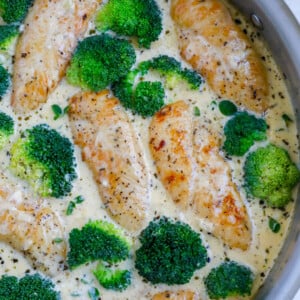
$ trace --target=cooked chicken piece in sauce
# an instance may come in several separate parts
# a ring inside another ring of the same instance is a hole
[[[23,113],[37,108],[42,104],[46,102],[48,96],[56,87],[58,83],[65,73],[65,70],[79,39],[87,29],[88,23],[91,17],[96,10],[101,0],[56,0],[52,1],[48,0],[35,0],[33,6],[30,10],[25,22],[24,32],[17,43],[13,75],[13,90],[11,102],[16,112]]]
[[[246,208],[242,201],[236,186],[232,181],[230,167],[218,151],[220,146],[218,137],[208,126],[203,118],[195,117],[190,106],[182,100],[165,107],[154,116],[150,126],[150,148],[162,182],[176,204],[181,208],[192,211],[201,226],[221,239],[231,247],[246,250],[251,242],[251,227]]]
[[[194,292],[186,290],[180,290],[182,291],[174,292],[168,291],[157,294],[153,296],[152,300],[200,300],[200,299]]]
[[[126,229],[133,231],[141,229],[146,219],[149,197],[149,181],[148,174],[140,142],[124,110],[120,104],[118,99],[111,97],[108,91],[103,91],[98,93],[92,93],[86,92],[75,95],[70,101],[69,115],[74,139],[76,144],[81,147],[83,161],[86,161],[92,171],[99,188],[99,192],[105,205],[113,219]]]
[[[259,56],[254,49],[247,37],[233,21],[228,10],[222,2],[218,0],[206,0],[202,1],[188,0],[171,0],[171,14],[176,26],[179,39],[179,45],[182,58],[191,64],[192,67],[205,77],[208,83],[215,92],[221,97],[230,99],[234,101],[238,104],[244,106],[248,109],[261,113],[267,109],[268,105],[267,97],[268,93],[268,82],[265,68]]]
[[[64,229],[61,221],[58,215],[47,205],[42,202],[38,203],[26,198],[21,191],[9,191],[6,189],[0,189],[0,241],[4,241],[25,255],[29,260],[34,268],[36,268],[52,276],[56,274],[63,269],[66,256],[67,246],[64,240]],[[59,237],[62,241],[58,243],[56,241]]]

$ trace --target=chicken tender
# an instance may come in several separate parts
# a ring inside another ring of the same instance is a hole
[[[21,191],[12,192],[1,188],[0,193],[0,240],[6,242],[18,251],[22,252],[29,260],[34,268],[41,270],[51,276],[55,275],[63,269],[66,256],[67,246],[64,240],[64,229],[61,221],[58,215],[50,208],[41,202],[37,203],[25,198]],[[63,239],[59,244],[54,241],[58,238]]]
[[[101,1],[99,0],[86,0],[82,1],[78,0],[56,0],[52,1],[48,0],[36,0],[26,19],[24,31],[17,43],[13,75],[13,89],[11,103],[17,113],[24,113],[36,109],[42,104],[46,102],[48,96],[56,87],[60,80],[65,75],[65,70],[73,52],[77,45],[78,40],[86,30],[90,19]]]
[[[92,93],[86,92],[75,95],[70,101],[69,115],[75,143],[82,148],[82,155],[83,161],[86,161],[92,171],[99,188],[99,192],[105,205],[113,219],[126,229],[133,231],[141,229],[146,219],[149,197],[149,181],[148,174],[141,146],[138,138],[127,116],[118,99],[110,97],[109,91],[103,91],[98,93]]]
[[[200,299],[194,292],[186,290],[181,290],[177,292],[174,292],[168,291],[157,294],[153,296],[152,300],[200,300]]]
[[[221,239],[231,247],[246,250],[251,242],[251,227],[248,214],[235,185],[232,180],[229,166],[219,152],[220,143],[217,135],[198,117],[194,117],[192,110],[188,104],[183,101],[178,101],[165,107],[154,116],[150,126],[150,148],[161,180],[175,203],[186,210],[191,209],[201,226]]]
[[[268,82],[265,68],[259,56],[254,49],[247,37],[233,21],[228,10],[222,2],[218,0],[206,0],[202,1],[188,0],[172,0],[171,5],[171,15],[176,25],[178,34],[180,51],[183,59],[190,63],[192,67],[205,77],[208,83],[215,92],[221,97],[233,100],[238,104],[256,112],[261,113],[265,111],[268,107],[267,94],[268,96]]]

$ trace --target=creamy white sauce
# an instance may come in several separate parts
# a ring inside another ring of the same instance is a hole
[[[249,250],[243,251],[226,247],[221,241],[206,233],[205,228],[200,232],[204,243],[207,247],[210,261],[204,268],[196,271],[189,284],[181,286],[152,285],[144,282],[134,269],[134,261],[129,259],[120,266],[131,269],[133,273],[132,285],[125,291],[121,293],[106,290],[97,283],[91,271],[98,263],[93,263],[79,267],[72,272],[67,270],[52,278],[61,294],[63,299],[89,299],[87,291],[92,287],[97,287],[101,294],[101,299],[113,300],[118,299],[151,299],[152,295],[159,291],[183,289],[187,288],[197,292],[203,300],[208,299],[202,279],[208,274],[211,269],[224,261],[225,257],[248,265],[256,275],[253,291],[253,295],[265,279],[277,256],[283,243],[293,215],[294,203],[292,202],[283,210],[267,208],[258,201],[248,201],[243,187],[243,173],[242,169],[244,158],[233,158],[229,162],[232,169],[233,179],[237,185],[250,214],[253,228],[253,238]],[[253,37],[254,46],[265,59],[270,85],[270,95],[269,100],[272,107],[266,114],[266,120],[270,127],[268,131],[268,140],[287,149],[294,161],[298,162],[298,146],[295,123],[287,127],[282,118],[283,112],[295,119],[286,88],[283,76],[276,66],[269,52],[262,41],[251,26],[243,21],[242,17],[233,11],[234,17],[242,21],[241,27],[247,30],[249,36]],[[65,240],[73,228],[82,227],[88,220],[105,219],[114,222],[108,215],[103,206],[91,173],[87,167],[82,161],[79,148],[75,147],[76,158],[78,165],[78,179],[74,182],[71,194],[63,199],[49,199],[50,206],[61,215],[65,230]],[[15,133],[10,142],[0,153],[0,164],[5,178],[0,178],[0,183],[11,182],[19,189],[32,193],[25,182],[20,181],[11,174],[8,169],[9,159],[8,152],[12,144],[18,137],[21,131],[41,123],[47,123],[72,140],[71,132],[67,116],[54,121],[51,109],[51,104],[57,104],[64,108],[68,103],[68,99],[80,89],[68,85],[64,79],[50,96],[47,103],[41,108],[29,115],[22,117],[14,115],[10,106],[10,93],[0,102],[0,109],[15,118]],[[151,119],[145,120],[128,112],[131,120],[142,142],[147,166],[151,176],[151,207],[148,217],[150,221],[155,216],[163,215],[176,218],[191,225],[196,230],[200,230],[203,225],[187,215],[182,213],[174,204],[159,180],[154,176],[157,172],[150,154],[148,143],[148,127]],[[222,134],[222,129],[228,118],[222,115],[214,101],[217,97],[206,84],[201,87],[201,91],[191,91],[183,84],[167,93],[167,102],[178,100],[186,100],[200,108],[201,116],[212,121],[216,131]],[[153,43],[150,50],[144,50],[137,49],[138,62],[149,59],[160,54],[165,54],[180,59],[174,27],[169,14],[169,1],[158,1],[163,12],[164,28],[159,40]],[[0,275],[7,274],[20,276],[26,272],[34,272],[26,258],[5,244],[0,242]],[[82,195],[86,201],[78,205],[70,217],[65,214],[68,203],[78,195]],[[281,231],[275,235],[268,227],[268,219],[270,215],[281,223]],[[0,60],[11,71],[11,60],[9,56],[0,55]],[[133,235],[134,243],[132,254],[139,246],[137,237]],[[253,149],[266,143],[256,143]],[[93,29],[92,21],[89,29]]]

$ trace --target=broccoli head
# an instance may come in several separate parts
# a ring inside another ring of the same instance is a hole
[[[135,266],[141,276],[154,284],[159,283],[164,283],[170,285],[188,283],[193,275],[194,271],[203,267],[207,261],[207,253],[206,249],[202,244],[200,235],[191,229],[189,225],[178,221],[176,222],[164,217],[163,218],[150,222],[147,228],[143,230],[140,236],[141,247],[136,252]]]
[[[133,37],[137,37],[139,45],[148,49],[153,41],[157,40],[162,30],[162,20],[161,13],[155,0],[146,0],[142,1],[138,0],[111,0],[106,4],[105,4],[96,17],[96,26],[99,31],[111,30],[120,35]]]
[[[10,75],[6,69],[1,65],[0,66],[0,100],[2,100],[2,98],[6,93],[10,85]]]
[[[157,111],[164,105],[164,101],[165,93],[163,86],[160,82],[152,82],[146,81],[138,83],[134,89],[135,76],[138,72],[135,70],[130,72],[127,76],[117,83],[112,86],[112,90],[116,97],[120,100],[124,107],[130,109],[134,112],[144,117],[152,116]]]
[[[136,59],[135,51],[132,45],[128,41],[111,36],[107,34],[102,34],[100,35],[96,35],[86,38],[79,43],[72,57],[70,65],[67,70],[66,76],[69,83],[87,90],[95,91],[95,92],[103,89],[127,74],[134,63]]]
[[[276,207],[284,207],[292,198],[291,191],[300,179],[300,173],[296,165],[292,161],[288,153],[283,149],[272,144],[267,145],[269,146],[259,148],[255,151],[250,153],[246,158],[244,169],[245,188],[255,197],[265,200],[269,206]]]
[[[54,285],[50,279],[43,277],[37,273],[32,275],[28,274],[21,278],[18,278],[14,276],[9,276],[5,275],[0,278],[0,300],[14,300],[18,299],[23,300],[61,300],[60,293],[56,291]]]
[[[77,177],[75,169],[74,147],[68,138],[64,137],[59,133],[45,124],[41,124],[25,131],[12,147],[11,152],[10,168],[14,174],[28,181],[31,186],[37,193],[43,197],[51,196],[58,198],[64,196],[72,190],[72,181]]]
[[[223,147],[227,154],[231,155],[242,156],[248,151],[255,141],[259,141],[266,140],[267,136],[266,133],[267,125],[264,119],[258,118],[246,112],[238,112],[227,122],[224,128],[224,133],[226,137]]]
[[[28,11],[29,7],[33,4],[34,0],[0,0],[0,14],[5,22],[7,23],[22,22],[26,16]]]
[[[157,71],[161,75],[165,76],[166,80],[166,86],[169,88],[174,88],[179,81],[184,81],[188,84],[191,89],[198,89],[203,81],[201,76],[198,73],[191,69],[183,68],[179,62],[175,58],[164,55],[159,56],[152,59],[152,60],[141,63],[140,68],[149,70],[150,69]]]
[[[107,267],[102,263],[100,262],[97,266],[97,267],[93,272],[99,283],[101,285],[105,288],[117,291],[122,291],[126,289],[131,283],[131,275],[130,271],[126,270],[113,270]]]
[[[174,86],[177,81],[186,81],[191,89],[198,89],[202,81],[201,77],[195,72],[191,70],[182,68],[179,62],[174,59],[174,58],[163,55],[152,59],[152,60],[142,62],[137,68],[131,71],[119,81],[112,85],[112,89],[115,96],[119,98],[124,107],[130,109],[134,112],[144,117],[152,116],[156,112],[164,105],[165,92],[162,84],[159,80],[154,82],[144,81],[140,82],[135,85],[138,77],[146,75],[151,69],[166,77],[166,83],[168,87]]]
[[[9,47],[17,37],[19,34],[19,27],[15,25],[0,25],[0,50],[6,51],[10,48]]]
[[[223,299],[229,297],[250,295],[251,293],[254,277],[254,276],[250,268],[233,261],[228,261],[223,263],[219,266],[211,270],[209,274],[204,280],[206,288],[208,294],[211,299]]]
[[[1,149],[5,146],[8,141],[9,137],[14,133],[14,122],[12,118],[8,115],[3,112],[0,112],[0,149]]]
[[[106,262],[113,263],[121,261],[128,257],[131,245],[130,241],[125,236],[123,232],[111,223],[104,221],[89,221],[83,228],[79,229],[75,228],[70,232],[69,239],[70,250],[68,253],[68,264],[71,269],[73,269],[78,266],[85,263],[97,260],[101,260]]]

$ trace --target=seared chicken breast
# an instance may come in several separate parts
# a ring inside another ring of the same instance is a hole
[[[22,252],[29,260],[34,268],[36,268],[52,276],[56,274],[63,269],[67,248],[64,238],[64,229],[60,218],[49,206],[42,202],[38,203],[28,199],[23,195],[21,191],[10,191],[6,189],[0,189],[0,240],[6,242],[18,251]],[[56,240],[58,238],[63,240],[57,244]]]
[[[200,117],[195,117],[189,105],[183,101],[178,101],[165,107],[154,116],[150,126],[150,148],[162,182],[170,194],[175,203],[186,210],[191,210],[201,226],[221,239],[228,245],[234,248],[247,249],[251,240],[251,227],[246,208],[241,198],[236,186],[232,180],[230,168],[219,152],[220,143],[218,137]]]
[[[267,96],[268,94],[268,84],[266,71],[259,56],[254,49],[247,37],[233,21],[228,10],[220,0],[206,0],[202,1],[188,0],[171,0],[171,15],[176,25],[178,34],[180,51],[182,58],[191,64],[192,67],[205,77],[208,83],[215,92],[221,97],[233,100],[239,105],[245,106],[246,108],[260,113],[266,110],[268,106]]]
[[[74,139],[76,144],[81,147],[83,161],[87,162],[91,170],[98,185],[100,194],[105,205],[113,219],[126,229],[134,231],[141,229],[146,219],[149,197],[149,183],[148,174],[141,146],[138,138],[127,116],[118,99],[111,97],[108,91],[103,91],[98,93],[92,93],[86,92],[75,95],[70,101],[69,115]]]
[[[181,290],[177,292],[174,292],[168,291],[157,294],[153,296],[152,300],[200,300],[200,299],[194,292],[186,290]]]
[[[48,0],[35,0],[34,4],[25,20],[25,24],[24,31],[17,44],[13,74],[13,89],[11,102],[16,112],[23,113],[38,108],[41,104],[46,102],[48,96],[56,87],[61,78],[64,76],[66,67],[77,44],[78,40],[86,30],[90,19],[101,0],[56,0],[52,1]]]

